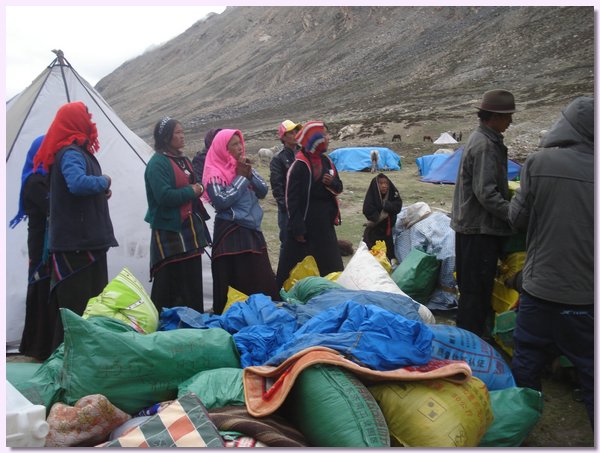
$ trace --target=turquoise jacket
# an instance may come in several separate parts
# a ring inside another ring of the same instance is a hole
[[[144,220],[149,223],[152,229],[165,230],[177,232],[181,232],[181,227],[180,206],[196,197],[193,189],[190,185],[180,188],[175,188],[175,175],[169,159],[165,156],[156,152],[148,163],[144,174],[148,209]]]

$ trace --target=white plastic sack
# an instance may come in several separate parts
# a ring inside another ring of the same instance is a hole
[[[370,252],[366,244],[362,240],[355,253],[345,268],[336,281],[339,284],[345,288],[355,290],[382,291],[396,294],[400,294],[408,298],[411,298],[400,289],[387,272]],[[435,318],[429,309],[423,305],[413,300],[414,303],[418,305],[418,311],[421,318],[425,323],[435,323]]]

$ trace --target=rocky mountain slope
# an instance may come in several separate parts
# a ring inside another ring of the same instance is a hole
[[[515,123],[506,133],[515,148],[535,146],[540,130],[549,128],[562,107],[575,95],[594,95],[594,7],[551,7],[467,6],[463,7],[343,6],[335,7],[228,7],[222,14],[209,16],[167,43],[123,64],[95,87],[134,131],[151,143],[152,126],[163,115],[175,116],[185,125],[188,142],[199,142],[209,127],[240,127],[248,140],[276,142],[275,129],[281,120],[288,117],[298,121],[321,118],[329,123],[334,134],[346,125],[356,124],[363,137],[379,132],[381,142],[391,141],[392,134],[401,134],[404,141],[419,141],[423,134],[435,136],[446,130],[467,131],[475,124],[472,106],[485,90],[500,86],[514,92],[520,112],[515,115]],[[359,136],[350,136],[347,140],[362,141]]]

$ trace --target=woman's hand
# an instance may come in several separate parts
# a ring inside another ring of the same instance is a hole
[[[236,170],[236,174],[239,175],[246,177],[247,179],[251,179],[252,175],[252,170],[251,161],[247,159],[242,159],[238,161],[237,160]]]
[[[329,170],[329,172],[324,174],[324,175],[322,179],[323,184],[324,184],[327,186],[331,185],[331,184],[333,181],[333,171],[331,170]]]
[[[194,191],[194,193],[196,197],[200,197],[204,192],[204,188],[202,184],[200,183],[196,183],[191,185]]]
[[[105,194],[107,199],[110,199],[112,195],[112,192],[110,188],[112,181],[111,177],[105,174],[103,176],[107,178],[108,182],[107,188],[105,190]]]

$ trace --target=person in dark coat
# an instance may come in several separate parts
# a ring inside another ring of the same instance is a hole
[[[66,308],[81,316],[86,308],[88,300],[100,294],[108,283],[107,254],[109,248],[118,246],[114,233],[107,200],[111,197],[111,177],[103,174],[100,164],[94,155],[100,148],[97,129],[84,102],[78,101],[63,105],[57,112],[34,159],[34,171],[41,166],[46,171],[50,170],[50,191],[48,239],[48,248],[51,255],[51,303],[55,303],[59,308]],[[53,347],[58,347],[63,340],[63,326],[59,315],[55,324]]]
[[[510,203],[508,214],[511,224],[520,230],[527,231],[526,259],[522,272],[522,285],[515,326],[512,371],[517,385],[541,391],[543,368],[557,356],[563,354],[574,364],[580,381],[584,402],[592,428],[594,424],[594,349],[595,339],[594,316],[595,307],[594,238],[595,229],[594,208],[595,187],[594,114],[594,97],[578,97],[565,108],[552,128],[542,139],[540,150],[529,155],[521,171],[521,183]]]
[[[296,137],[301,147],[288,172],[286,192],[286,204],[288,215],[288,223],[287,236],[278,265],[277,276],[277,283],[280,288],[295,265],[309,255],[315,258],[321,276],[343,270],[343,264],[334,227],[342,222],[337,197],[343,190],[343,185],[335,166],[329,157],[325,155],[329,141],[329,136],[325,123],[318,121],[312,121],[305,124]]]
[[[205,135],[204,140],[205,147],[195,155],[192,160],[192,164],[194,173],[197,181],[201,182],[203,177],[204,166],[207,152],[210,147],[215,136],[222,129],[218,128],[214,129],[214,128],[208,130]]]
[[[283,243],[287,235],[287,227],[288,219],[287,210],[285,204],[285,190],[287,173],[294,160],[299,148],[296,138],[297,133],[303,125],[294,123],[290,120],[285,120],[279,125],[278,132],[279,137],[283,145],[283,149],[276,153],[270,162],[270,183],[273,196],[277,203],[280,246],[280,256],[283,249]]]
[[[481,104],[477,106],[480,123],[468,139],[462,155],[454,192],[451,221],[451,226],[455,233],[456,276],[460,294],[456,325],[481,337],[490,338],[492,314],[491,296],[497,269],[497,263],[505,239],[514,233],[508,221],[509,195],[507,170],[508,163],[507,150],[502,133],[510,126],[515,108],[515,102],[513,94],[505,90],[497,89],[484,93]]]
[[[366,227],[363,235],[363,240],[369,248],[373,247],[377,241],[384,241],[386,245],[386,252],[387,256],[391,261],[395,256],[393,242],[392,230],[396,222],[397,215],[402,208],[402,201],[399,192],[389,178],[384,174],[380,172],[371,182],[364,199],[363,206],[363,213],[367,219]]]
[[[44,250],[49,206],[49,200],[48,173],[40,167],[34,172],[33,167],[33,160],[43,140],[43,135],[34,140],[27,154],[23,169],[18,214],[10,221],[10,227],[15,228],[22,220],[27,219],[28,223],[28,237],[27,241],[29,261],[28,282],[26,301],[25,323],[19,348],[20,353],[42,361],[49,357],[52,351],[52,344],[58,310],[57,305],[49,302],[50,278],[50,269],[48,257]]]

